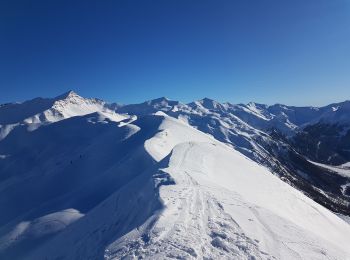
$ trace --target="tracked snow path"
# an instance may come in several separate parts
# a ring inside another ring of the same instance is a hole
[[[155,225],[151,225],[143,235],[137,241],[132,237],[131,239],[127,236],[109,246],[108,251],[110,256],[106,259],[118,259],[128,256],[161,259],[169,258],[180,259],[196,258],[201,259],[231,259],[234,257],[241,259],[254,259],[253,257],[264,259],[269,259],[269,255],[259,249],[258,242],[251,239],[245,235],[243,230],[233,219],[230,215],[225,212],[222,205],[211,193],[208,189],[204,189],[189,173],[181,170],[182,162],[181,160],[173,169],[176,173],[175,180],[177,185],[164,186],[161,190],[160,195],[167,210],[163,211]],[[187,149],[184,153],[182,160],[184,159],[192,144]]]

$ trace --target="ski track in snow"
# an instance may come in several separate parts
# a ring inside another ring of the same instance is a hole
[[[160,195],[165,207],[158,219],[145,229],[148,231],[138,238],[125,236],[110,245],[106,251],[106,259],[123,259],[127,257],[145,259],[259,259],[303,259],[307,256],[311,256],[315,259],[342,259],[345,254],[334,251],[324,246],[326,242],[312,235],[308,235],[305,231],[284,219],[274,215],[255,205],[246,202],[239,194],[218,186],[214,185],[203,178],[203,172],[196,172],[184,170],[184,161],[195,144],[189,143],[181,153],[181,158],[169,168],[162,169],[175,179],[175,185],[161,187]],[[244,225],[256,225],[256,231],[263,235],[254,237],[254,231],[248,235],[245,229],[233,217],[242,221],[239,211],[246,211],[243,222],[249,222]],[[273,221],[268,221],[269,217]]]
[[[167,258],[182,259],[192,258],[207,259],[231,259],[235,258],[244,259],[275,259],[264,252],[259,250],[258,242],[246,237],[242,229],[232,218],[229,214],[225,213],[222,205],[189,174],[181,171],[182,160],[178,165],[174,170],[176,173],[176,185],[168,186],[161,189],[161,194],[166,210],[162,212],[156,225],[152,227],[147,236],[146,240],[143,236],[137,244],[133,240],[123,245],[121,249],[118,248],[117,243],[111,245],[110,248],[116,247],[117,254],[112,254],[113,249],[107,249],[109,253],[108,259],[120,259],[127,256],[152,258],[159,259]],[[191,147],[190,145],[183,155],[182,161]]]

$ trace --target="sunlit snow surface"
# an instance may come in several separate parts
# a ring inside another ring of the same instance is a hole
[[[85,114],[66,114],[65,118],[51,122],[31,131],[19,127],[12,131],[0,144],[0,165],[2,172],[0,186],[0,259],[129,259],[250,259],[350,259],[350,225],[334,214],[283,182],[266,169],[224,144],[186,124],[186,120],[172,118],[161,112],[146,116],[132,116],[107,113],[99,109]]]

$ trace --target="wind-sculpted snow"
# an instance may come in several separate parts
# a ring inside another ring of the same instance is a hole
[[[80,218],[84,216],[78,210],[72,209],[67,209],[61,211],[55,212],[38,218],[30,221],[23,221],[19,223],[8,233],[0,239],[0,250],[6,250],[7,248],[12,246],[12,242],[17,244],[16,250],[23,250],[18,245],[19,243],[23,247],[26,243],[26,247],[35,247],[39,239],[58,232],[64,229],[69,225],[76,221]]]
[[[51,124],[29,132],[22,129],[15,129],[0,145],[1,154],[9,155],[0,161],[1,182],[0,187],[0,237],[5,236],[14,231],[19,223],[33,220],[48,214],[69,208],[77,210],[82,214],[86,214],[113,193],[142,172],[148,167],[153,165],[154,161],[144,150],[144,141],[157,133],[160,119],[146,117],[138,121],[138,125],[130,124],[119,126],[119,123],[104,117],[100,114],[96,113],[80,117],[74,117]],[[21,257],[28,251],[34,248],[26,246],[26,238],[20,238],[14,237],[2,253],[12,258]],[[37,243],[43,243],[52,236],[46,236]]]
[[[261,161],[268,160],[271,165],[281,163],[279,153],[286,157],[291,150],[288,142],[277,134],[269,133],[266,126],[277,117],[271,117],[268,106],[251,103],[246,105],[223,104],[207,99],[186,105],[163,98],[138,105],[122,106],[112,106],[95,99],[86,99],[70,92],[55,99],[54,104],[35,110],[36,114],[47,115],[48,111],[61,111],[51,120],[48,116],[38,124],[29,114],[24,114],[20,121],[6,121],[11,129],[0,141],[0,259],[30,259],[34,260],[65,259],[350,259],[350,225],[328,210],[281,180],[268,169],[252,160]],[[331,180],[338,183],[346,197],[348,178],[326,165],[307,161],[304,157],[297,158],[284,165],[300,162],[298,169],[306,169],[302,174],[321,183]],[[303,119],[283,112],[289,119],[277,122],[285,129],[293,130],[303,124]],[[319,168],[327,172],[327,176],[319,175]],[[293,109],[281,106],[281,111]],[[114,112],[111,107],[116,108],[121,114]],[[306,167],[313,167],[308,173]]]

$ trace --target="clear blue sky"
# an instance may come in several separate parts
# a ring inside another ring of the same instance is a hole
[[[93,97],[124,103],[134,103],[162,96],[185,102],[206,97],[234,103],[254,101],[267,104],[278,103],[301,105],[321,105],[350,98],[350,0],[211,0],[161,0],[70,1],[60,0],[30,1],[2,0],[0,7],[0,103],[24,100],[38,96],[51,97],[72,89],[84,96]]]

